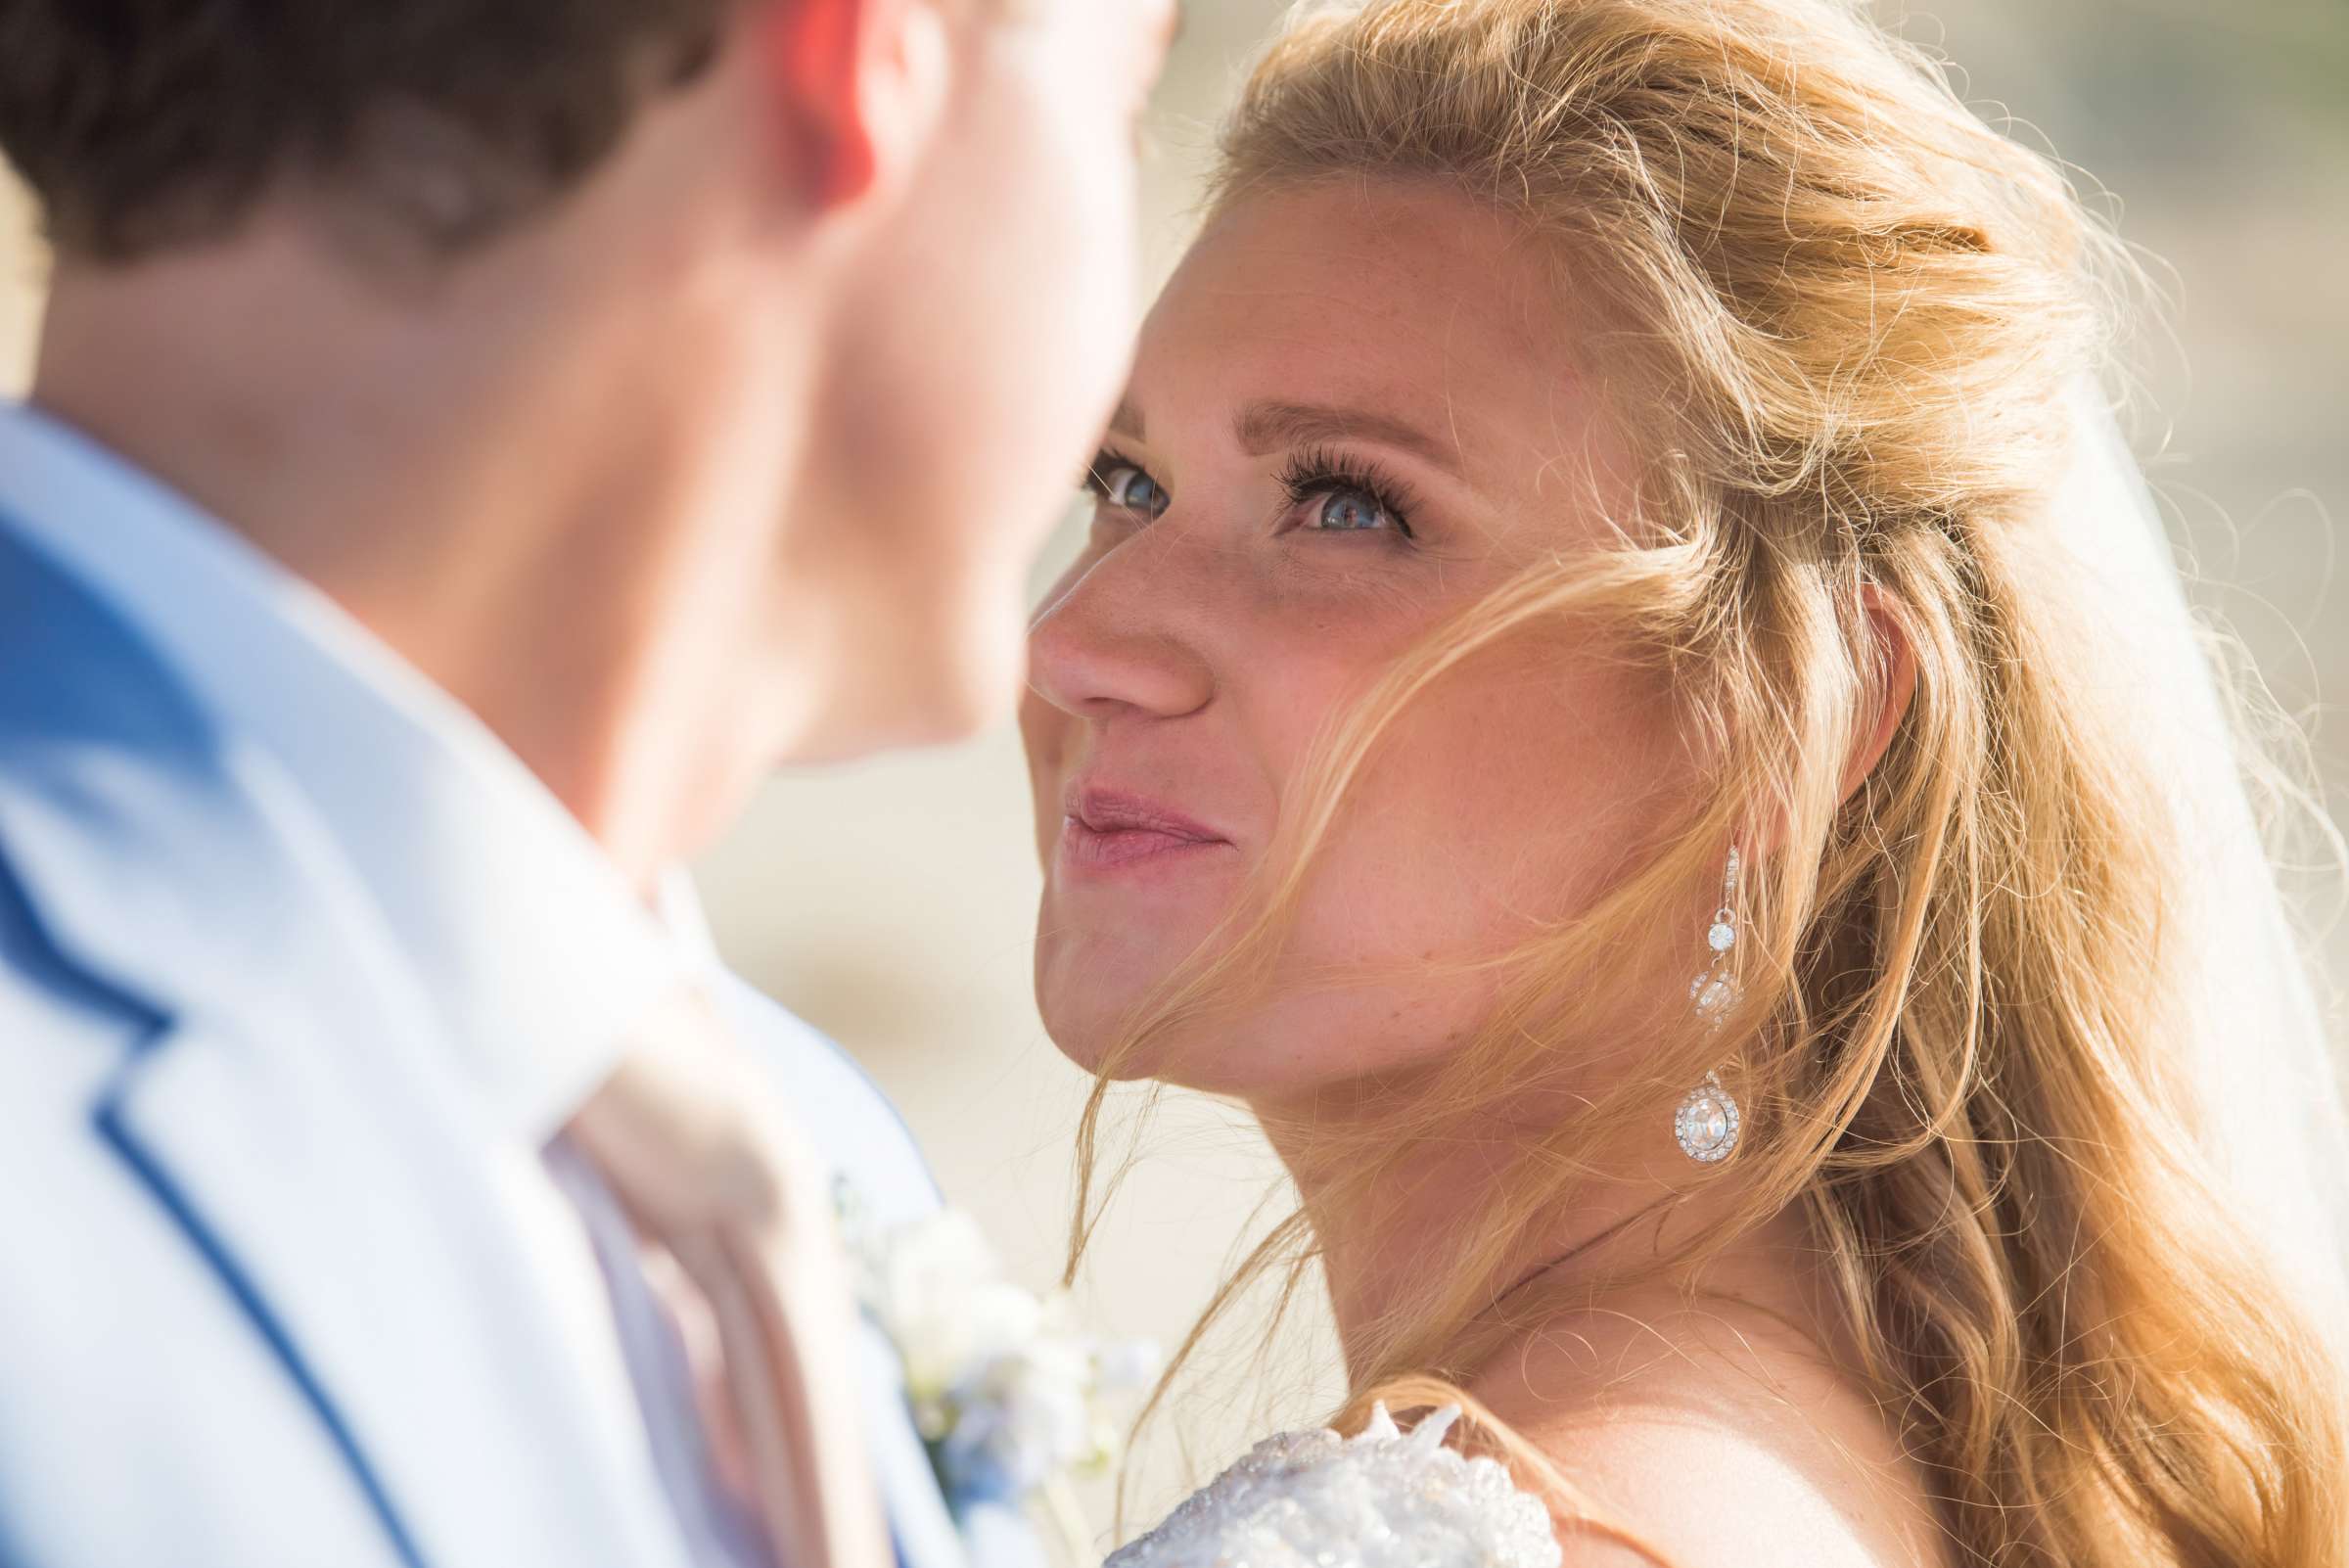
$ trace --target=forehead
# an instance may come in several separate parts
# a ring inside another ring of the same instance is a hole
[[[1502,211],[1439,184],[1351,180],[1252,195],[1220,212],[1178,267],[1146,323],[1137,351],[1133,398],[1149,422],[1168,418],[1215,417],[1215,406],[1261,399],[1367,403],[1452,440],[1465,466],[1489,466],[1588,443],[1595,437],[1594,410],[1576,363],[1577,337],[1559,258]]]

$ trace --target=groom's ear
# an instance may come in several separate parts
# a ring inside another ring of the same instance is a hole
[[[806,198],[821,208],[855,202],[912,165],[944,113],[950,68],[949,10],[959,14],[971,8],[940,5],[937,0],[758,0],[749,21],[750,42],[778,118],[777,130],[800,168]]]

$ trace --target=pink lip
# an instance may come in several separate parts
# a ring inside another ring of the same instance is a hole
[[[1062,862],[1073,868],[1104,870],[1175,861],[1206,851],[1231,848],[1229,841],[1203,824],[1151,799],[1090,785],[1072,785],[1064,804],[1065,820],[1060,845]]]

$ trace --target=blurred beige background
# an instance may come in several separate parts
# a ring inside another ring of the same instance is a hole
[[[2239,632],[2286,708],[2317,716],[2318,768],[2337,815],[2349,805],[2349,735],[2316,710],[2349,695],[2349,603],[2334,557],[2349,494],[2349,7],[2336,0],[1951,0],[1889,9],[1905,32],[1960,62],[1969,101],[2084,168],[2123,200],[2122,231],[2165,264],[2178,350],[2160,357],[2155,389],[2175,427],[2157,476],[2172,503],[2174,534],[2203,576],[2202,597]],[[722,943],[745,973],[852,1047],[901,1104],[952,1198],[980,1216],[1021,1276],[1040,1285],[1056,1276],[1069,1214],[1069,1132],[1085,1085],[1043,1039],[1029,997],[1029,925],[1036,882],[1016,742],[1005,728],[969,747],[774,782],[747,822],[699,868]],[[1175,1339],[1204,1299],[1273,1173],[1245,1125],[1215,1106],[1171,1102],[1082,1285],[1087,1309],[1106,1329]],[[1179,248],[1209,123],[1247,53],[1283,7],[1272,0],[1188,0],[1190,20],[1159,101],[1148,180],[1153,266],[1162,274]],[[1199,1465],[1220,1466],[1253,1422],[1314,1415],[1332,1387],[1328,1359],[1311,1323],[1275,1377],[1211,1385],[1175,1412]],[[13,192],[0,195],[0,386],[17,387],[27,363],[40,264]],[[1162,1447],[1147,1465],[1134,1501],[1145,1517],[1179,1480],[1174,1456]],[[2336,931],[2327,949],[2335,978],[2349,980],[2349,946]]]

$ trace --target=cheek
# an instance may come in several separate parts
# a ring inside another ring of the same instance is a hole
[[[1062,763],[1069,727],[1073,722],[1067,715],[1031,691],[1025,694],[1018,710],[1018,722],[1031,784],[1039,855],[1048,855],[1059,832],[1062,816],[1059,795],[1063,781]]]
[[[1463,674],[1401,717],[1356,789],[1309,882],[1290,961],[1299,974],[1357,971],[1368,986],[1330,995],[1326,1048],[1344,1055],[1332,1067],[1400,1066],[1442,1053],[1480,1025],[1495,1001],[1494,977],[1440,973],[1441,960],[1495,956],[1589,907],[1653,847],[1670,815],[1675,744],[1666,705],[1643,681],[1615,672],[1560,675],[1554,655]],[[1292,1031],[1300,1045],[1324,1031]]]
[[[1057,520],[1123,382],[1138,310],[1133,180],[1123,155],[1081,140],[1070,110],[1017,60],[996,63],[948,125],[866,265],[845,351],[858,421],[838,421],[877,494],[867,510],[876,525],[918,535],[932,565],[910,582],[942,579],[960,559],[996,573],[1022,569]]]
[[[1644,841],[1643,825],[1655,819],[1672,737],[1655,702],[1632,682],[1608,675],[1558,676],[1543,669],[1463,682],[1407,717],[1390,762],[1364,784],[1367,834],[1414,844],[1418,853],[1397,873],[1407,874],[1435,908],[1474,907],[1488,914],[1461,934],[1466,938],[1496,921],[1553,920],[1578,911],[1613,880]]]
[[[1140,263],[1135,171],[1127,131],[1108,111],[1112,93],[1082,76],[1031,80],[1034,69],[1008,73],[978,134],[958,149],[959,220],[931,238],[946,264],[956,268],[965,310],[960,339],[988,355],[996,400],[967,411],[998,428],[997,438],[1015,448],[1036,444],[1036,431],[1048,432],[1056,483],[1070,480],[1083,454],[1062,450],[1074,428],[1088,439],[1106,418],[1124,382],[1139,313]]]

